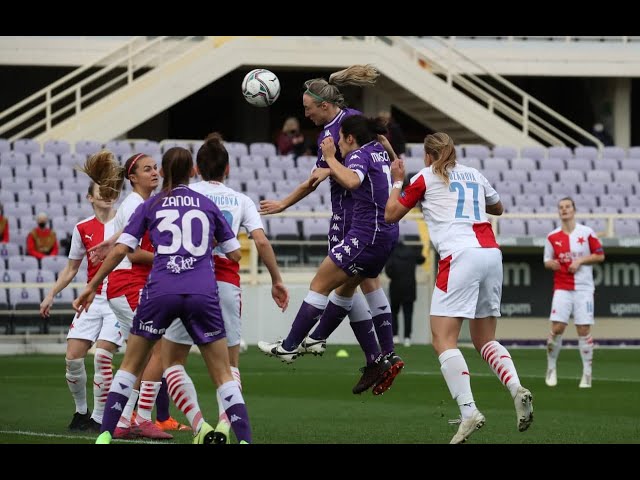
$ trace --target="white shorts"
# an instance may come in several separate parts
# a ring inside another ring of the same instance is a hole
[[[126,341],[129,335],[137,307],[138,303],[130,297],[129,299],[124,294],[123,296],[112,298],[108,301],[120,324],[121,331],[124,339]],[[134,307],[132,310],[130,300],[134,301]]]
[[[482,318],[490,316],[499,317],[503,277],[502,254],[498,248],[467,248],[440,260],[436,282],[432,298],[430,315],[466,318]]]
[[[218,282],[218,291],[228,346],[231,347],[240,344],[241,338],[241,288],[235,285],[225,282]],[[193,345],[193,341],[187,331],[180,319],[175,319],[166,331],[164,335],[170,341],[181,344]]]
[[[77,339],[88,340],[92,342],[99,340],[109,341],[121,348],[124,340],[117,317],[112,310],[105,296],[101,295],[97,295],[90,306],[88,311],[83,311],[80,315],[76,315],[73,320],[68,332],[67,339]]]
[[[594,292],[589,290],[554,290],[550,317],[550,321],[561,322],[567,324],[572,312],[575,325],[594,325]]]

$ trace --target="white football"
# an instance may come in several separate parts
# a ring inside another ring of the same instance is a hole
[[[242,82],[242,93],[247,102],[258,107],[266,107],[273,104],[280,95],[280,83],[278,77],[271,71],[264,69],[254,69],[245,76]]]

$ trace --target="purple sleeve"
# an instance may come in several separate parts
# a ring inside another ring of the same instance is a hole
[[[370,163],[366,157],[366,153],[362,151],[358,150],[349,154],[345,161],[345,165],[346,167],[361,173],[363,175],[360,175],[361,179],[367,174],[369,167]]]

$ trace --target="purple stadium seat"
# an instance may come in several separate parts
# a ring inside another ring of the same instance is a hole
[[[545,182],[549,184],[556,182],[556,173],[551,170],[533,170],[529,171],[530,181]]]
[[[57,203],[47,203],[46,201],[44,202],[34,204],[34,212],[38,213],[39,212],[46,212],[50,219],[57,216],[64,216],[64,205]]]
[[[12,204],[8,204],[4,205],[4,215],[8,217],[14,217],[31,216],[33,215],[32,208],[31,204],[19,203],[14,203]]]
[[[48,153],[52,153],[57,156],[61,156],[62,154],[70,152],[71,148],[69,142],[62,140],[47,140],[43,146],[43,152]],[[33,160],[33,155],[30,159]]]
[[[568,159],[573,157],[573,152],[569,147],[565,146],[552,146],[548,148],[548,158],[555,158]]]
[[[576,210],[579,212],[587,211],[587,209],[591,210],[593,214],[593,210],[597,208],[597,199],[594,195],[584,194],[580,194],[574,195],[572,197],[576,205]]]
[[[128,157],[135,153],[139,153],[133,151],[131,143],[127,140],[112,140],[105,143],[104,149],[108,150],[114,154],[114,155]]]
[[[80,140],[75,143],[74,152],[77,154],[81,155],[85,158],[89,156],[102,150],[102,143],[92,140]],[[65,154],[61,155],[61,160],[64,155]],[[84,159],[81,161],[84,162]]]
[[[496,190],[502,195],[503,193],[512,195],[516,197],[522,193],[522,187],[520,182],[514,182],[507,181],[503,182],[499,182],[492,184]]]
[[[550,191],[552,195],[557,196],[570,196],[575,195],[578,191],[578,183],[569,181],[567,182],[555,182],[550,184]]]
[[[254,169],[250,168],[242,167],[238,167],[230,172],[229,178],[237,180],[245,183],[249,183],[253,182],[256,178]]]
[[[142,153],[148,155],[162,154],[159,142],[148,140],[137,140],[133,142],[133,153]]]
[[[482,175],[488,180],[491,185],[495,185],[501,182],[501,174],[500,170],[499,170],[483,169],[485,170],[481,170]]]
[[[538,159],[539,170],[549,170],[557,173],[565,169],[565,161],[562,159],[554,157],[549,158]]]
[[[54,272],[49,270],[43,270],[36,269],[32,270],[28,270],[24,272],[25,283],[44,283],[55,282],[56,278]]]
[[[628,196],[626,197],[627,201],[629,207],[640,207],[640,195],[631,195],[633,196]]]
[[[639,183],[639,172],[632,170],[619,170],[613,172],[613,176],[614,182],[623,183],[630,183],[635,185]]]
[[[14,283],[23,282],[23,276],[22,272],[16,271],[17,270],[6,269],[2,266],[0,269],[0,282],[7,283]]]
[[[640,146],[633,146],[628,149],[627,153],[627,157],[631,159],[633,159],[640,160]]]
[[[603,170],[593,170],[591,171],[587,171],[586,174],[587,181],[597,182],[609,184],[612,180],[611,172]]]
[[[263,142],[255,142],[249,144],[249,155],[256,155],[264,157],[268,157],[276,154],[276,148],[273,143]]]
[[[593,146],[580,146],[574,148],[574,156],[577,158],[583,158],[591,160],[595,160],[599,157],[599,153],[597,148]]]
[[[511,158],[511,168],[514,170],[524,170],[530,172],[537,169],[537,165],[536,161],[532,158],[526,157],[519,158]]]
[[[25,288],[15,287],[8,289],[10,307],[16,310],[21,309],[38,309],[42,300],[41,289],[37,288]]]
[[[0,165],[6,166],[15,167],[19,165],[27,165],[28,163],[27,155],[22,152],[11,151],[7,152],[0,153]]]
[[[619,160],[613,158],[605,157],[595,161],[594,164],[595,169],[608,171],[612,172],[616,171],[620,169],[620,164]]]
[[[533,159],[538,161],[542,159],[547,158],[547,150],[545,147],[537,146],[530,146],[526,147],[523,147],[520,152],[520,157],[524,157]]]
[[[625,183],[618,182],[607,185],[607,193],[610,194],[622,195],[627,196],[631,196],[635,194],[634,189],[634,184],[630,183]],[[636,186],[636,191],[639,188]]]
[[[420,235],[418,223],[414,220],[410,219],[402,219],[399,223],[399,232],[402,239],[409,240],[420,240]]]
[[[68,262],[68,258],[59,254],[58,256],[48,256],[44,257],[41,261],[42,270],[46,270],[58,273],[66,266]]]
[[[500,196],[501,201],[505,209],[511,206],[515,206],[515,196],[511,194],[497,190]]]
[[[638,172],[640,172],[640,158],[629,158],[627,159],[623,159],[620,161],[620,165],[622,170],[632,170]]]
[[[11,166],[7,165],[0,165],[0,184],[5,179],[13,178],[13,169]]]
[[[530,207],[534,209],[538,207],[542,204],[540,195],[530,194],[524,194],[516,197],[516,205],[522,206],[526,206]]]
[[[39,142],[34,139],[23,138],[25,139],[18,139],[13,142],[13,151],[17,152],[21,152],[28,155],[33,154],[31,153],[41,152],[41,146]]]
[[[529,236],[538,237],[546,237],[550,232],[556,228],[554,220],[550,219],[527,219],[528,234]]]
[[[295,162],[292,155],[272,155],[267,158],[268,165],[271,169],[272,167],[281,168],[286,170],[295,169],[296,167]]]
[[[488,146],[482,145],[466,145],[464,148],[464,157],[476,157],[482,160],[491,156],[491,152]]]
[[[15,255],[7,258],[7,265],[8,269],[18,271],[22,273],[26,272],[28,270],[36,270],[40,268],[38,263],[38,259],[34,257],[25,255]]]
[[[529,181],[528,172],[525,170],[506,170],[502,172],[502,180],[512,182],[519,182],[523,184],[527,183]]]
[[[280,181],[285,179],[285,170],[281,168],[275,167],[270,168],[261,169],[258,174],[260,179],[265,180],[269,180],[273,182]]]
[[[498,157],[491,157],[483,159],[484,168],[488,170],[491,169],[495,170],[504,171],[509,169],[509,163],[506,158]]]
[[[640,227],[637,219],[614,219],[614,231],[616,237],[636,237],[640,236]]]
[[[598,232],[603,232],[607,230],[607,220],[603,218],[598,218],[596,219],[582,219],[578,220],[578,222],[590,227],[598,234]]]
[[[426,167],[425,166],[424,159],[421,157],[405,157],[404,161],[405,169],[406,173],[411,176]]]
[[[30,190],[19,193],[19,202],[22,203],[34,205],[38,203],[45,202],[47,201],[47,197],[45,192],[41,190]]]
[[[12,203],[16,203],[17,199],[16,197],[16,193],[12,191],[0,189],[0,203],[4,204],[9,203],[14,204]]]
[[[493,157],[502,157],[511,160],[518,157],[518,151],[516,147],[504,145],[498,145],[493,147]]]
[[[17,193],[28,190],[30,189],[29,182],[27,178],[17,177],[11,177],[7,178],[2,178],[2,189],[6,191]]]
[[[66,165],[62,166],[55,165],[53,166],[45,167],[44,171],[45,173],[45,177],[50,181],[55,181],[60,182],[60,181],[74,176],[74,172],[72,168]]]
[[[65,153],[60,156],[60,166],[66,166],[72,168],[83,166],[89,155],[82,153],[75,152],[77,153]]]
[[[513,218],[515,219],[498,219],[498,235],[503,236],[526,236],[526,224],[524,219]]]
[[[572,182],[577,184],[581,183],[585,181],[585,172],[580,171],[576,170],[565,170],[558,173],[558,177],[559,181],[564,182]]]
[[[308,239],[312,235],[325,236],[326,238],[328,231],[328,225],[326,219],[313,218],[305,218],[302,220],[303,232],[303,237]]]
[[[39,152],[31,154],[29,161],[32,167],[41,167],[45,168],[51,166],[58,166],[58,158],[55,153],[49,152]]]
[[[2,138],[0,138],[0,153],[5,152],[11,151],[11,146],[10,142],[6,139]]]
[[[478,170],[482,171],[482,167],[481,160],[477,157],[471,156],[467,156],[469,157],[464,157],[459,159],[460,164],[474,168]],[[424,164],[424,159],[423,161],[423,166]]]
[[[580,193],[595,196],[606,195],[606,184],[603,182],[597,182],[589,181],[591,182],[586,182],[580,185]]]
[[[609,195],[603,195],[599,196],[599,203],[600,207],[606,206],[610,206],[615,207],[618,211],[626,206],[625,197],[620,195],[607,194]]]
[[[71,203],[78,203],[79,201],[78,195],[76,192],[63,190],[54,190],[49,193],[49,203],[60,203],[61,205],[65,205]]]
[[[250,154],[249,153],[248,148],[246,144],[241,142],[224,142],[224,144],[229,154],[238,157]]]
[[[239,158],[238,163],[240,167],[252,169],[258,171],[267,168],[266,157],[259,155],[254,154],[252,155],[244,155]]]
[[[4,260],[11,256],[16,256],[20,254],[19,248],[17,244],[9,243],[0,243],[0,260],[1,258],[0,266],[4,269]]]
[[[566,168],[569,170],[577,170],[585,172],[593,169],[593,165],[592,160],[582,157],[577,157],[575,158],[571,158],[566,160]]]
[[[604,146],[602,154],[602,158],[613,158],[619,160],[621,160],[626,157],[626,153],[624,148],[615,146]]]
[[[31,181],[31,186],[32,190],[37,190],[48,193],[59,190],[61,187],[61,181],[54,178],[42,178],[40,179],[35,179]],[[66,179],[63,181],[68,182]],[[86,184],[88,186],[88,180]]]
[[[522,188],[523,186],[523,193],[527,194],[546,195],[549,193],[549,184],[545,182],[537,182],[533,181],[531,182],[523,183]]]

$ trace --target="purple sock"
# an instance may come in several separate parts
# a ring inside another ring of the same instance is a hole
[[[127,403],[129,396],[123,394],[110,391],[107,397],[100,433],[108,431],[113,435],[124,408]]]
[[[170,419],[170,410],[169,412],[170,402],[166,380],[163,376],[161,385],[156,400],[156,420],[160,421],[164,421]]]
[[[367,365],[372,364],[381,353],[379,348],[375,333],[375,328],[371,319],[358,322],[351,322],[350,325],[365,355]]]
[[[329,301],[326,308],[322,314],[318,325],[314,331],[309,335],[314,339],[318,340],[323,339],[327,339],[338,327],[348,313],[348,310],[333,303],[334,302]]]
[[[379,314],[373,317],[373,322],[382,353],[385,355],[394,351],[392,321],[392,316],[390,312]]]
[[[245,441],[248,443],[252,443],[251,427],[250,427],[248,414],[245,403],[236,403],[225,410],[226,413],[231,423],[231,427],[238,441],[238,442]]]
[[[316,323],[320,317],[323,311],[303,301],[301,306],[292,325],[291,329],[288,335],[284,340],[282,345],[285,350],[290,351],[295,350]]]

